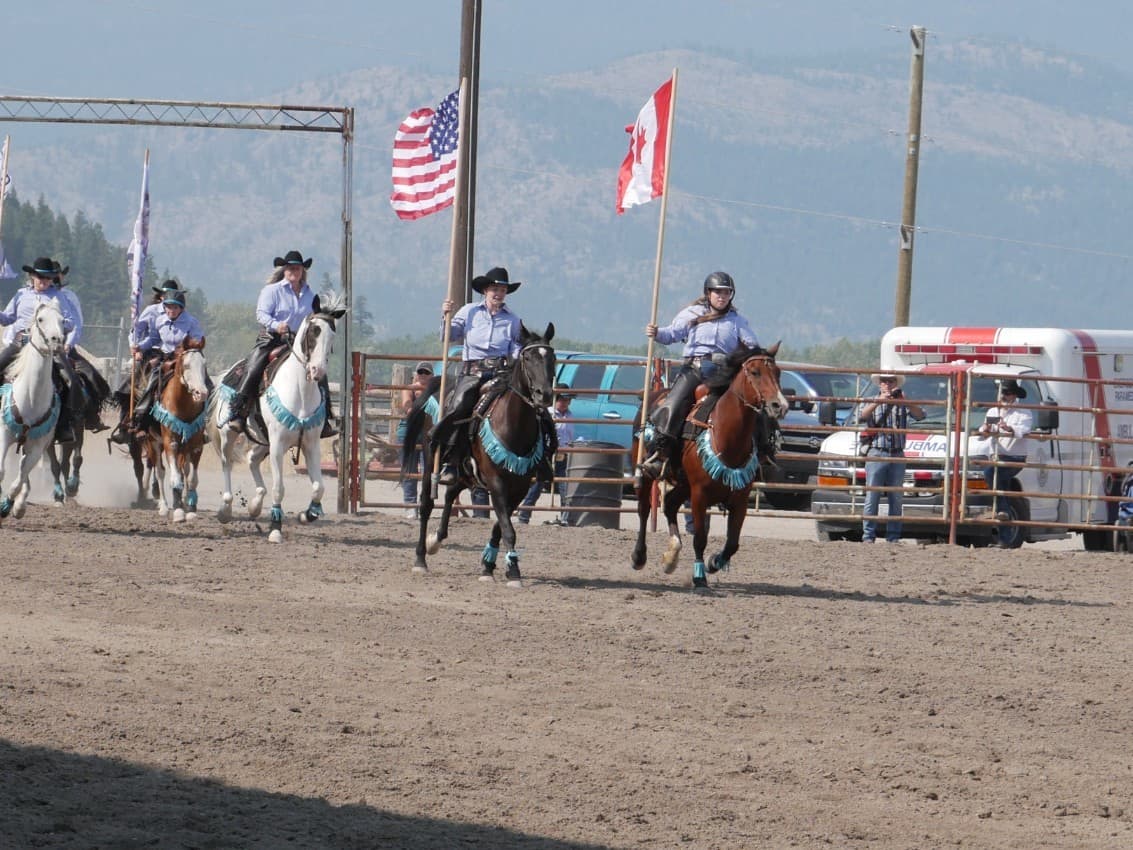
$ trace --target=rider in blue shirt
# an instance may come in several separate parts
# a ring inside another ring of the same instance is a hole
[[[65,351],[53,358],[57,386],[62,384],[63,390],[60,394],[61,408],[54,438],[57,443],[74,441],[73,420],[83,415],[84,399],[82,386],[69,354],[81,337],[82,327],[81,313],[76,312],[76,302],[63,294],[59,284],[62,274],[62,267],[49,257],[39,257],[31,266],[25,265],[21,267],[29,276],[28,284],[17,291],[0,314],[0,325],[9,326],[4,336],[5,347],[0,353],[0,380],[28,339],[28,329],[38,305],[55,299],[64,318],[65,340]]]
[[[659,477],[680,437],[684,422],[692,406],[696,387],[715,371],[740,344],[750,348],[758,347],[758,340],[747,319],[738,312],[733,303],[736,284],[727,272],[717,271],[708,275],[703,284],[703,295],[678,313],[669,326],[662,327],[652,324],[646,325],[646,335],[665,345],[684,340],[683,365],[674,379],[666,398],[649,416],[654,429],[651,456],[642,463],[642,473],[653,478]]]
[[[313,312],[314,292],[307,284],[307,271],[313,262],[312,258],[304,259],[300,252],[294,250],[274,259],[275,270],[261,291],[256,305],[256,317],[260,328],[255,347],[247,359],[244,374],[230,404],[229,428],[236,431],[244,431],[252,402],[259,396],[259,386],[268,363],[270,353],[279,346],[289,345],[303,320]],[[320,438],[335,437],[339,432],[334,426],[328,381],[326,376],[319,382],[327,411]]]
[[[131,426],[135,433],[144,433],[148,428],[147,418],[154,399],[157,394],[162,372],[160,363],[169,357],[184,339],[204,341],[204,331],[199,321],[185,310],[187,299],[184,289],[166,290],[162,303],[162,312],[149,325],[146,337],[138,341],[134,355],[136,361],[148,360],[152,363],[147,384],[136,401]],[[125,442],[126,438],[116,433],[110,438],[116,442]]]
[[[444,415],[434,428],[434,440],[442,447],[442,470],[438,480],[441,484],[453,484],[457,481],[459,461],[467,454],[466,428],[460,427],[461,422],[470,417],[480,396],[480,389],[490,379],[510,367],[521,348],[521,319],[506,306],[504,298],[522,286],[521,282],[510,282],[507,268],[496,267],[472,280],[471,289],[484,296],[483,301],[464,305],[452,316],[449,326],[450,342],[464,342],[460,377],[449,398]],[[538,472],[540,479],[550,480],[553,471],[546,452]],[[549,422],[544,424],[544,441],[548,440],[547,429],[553,444],[554,425]],[[454,304],[450,299],[442,303],[442,314],[450,315]]]
[[[164,315],[164,299],[168,293],[182,291],[178,281],[170,279],[157,286],[150,287],[154,293],[151,303],[145,306],[136,316],[128,338],[132,358],[140,351],[139,343],[147,339],[151,332],[153,324],[157,317]],[[129,400],[133,375],[128,373],[123,379],[115,393],[122,416],[110,436],[111,441],[125,445],[129,439],[129,431],[132,427],[126,420],[129,409]],[[147,370],[145,377],[148,383],[148,371],[160,361],[159,352],[149,349],[143,358],[134,358],[143,362],[143,368]]]

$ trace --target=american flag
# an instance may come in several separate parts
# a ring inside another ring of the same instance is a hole
[[[413,111],[401,124],[395,136],[393,153],[391,205],[399,218],[410,220],[426,216],[450,205],[454,202],[459,120],[459,89],[446,96],[436,110],[424,108]]]

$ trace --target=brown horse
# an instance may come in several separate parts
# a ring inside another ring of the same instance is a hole
[[[509,587],[522,587],[518,553],[515,548],[516,532],[511,517],[528,491],[544,449],[540,415],[552,402],[556,356],[550,344],[555,329],[551,323],[541,336],[521,326],[521,347],[500,394],[496,395],[483,414],[472,419],[471,452],[472,468],[463,470],[459,482],[447,487],[439,529],[429,537],[426,530],[435,502],[429,480],[422,482],[419,498],[419,534],[414,571],[427,572],[426,553],[435,554],[446,537],[453,507],[461,491],[480,486],[488,491],[496,520],[481,559],[481,580],[492,580],[501,542],[506,546],[506,577]],[[432,469],[438,444],[423,432],[428,415],[427,407],[440,386],[436,377],[415,403],[406,420],[406,433],[402,449],[403,474],[415,473],[415,444],[423,439],[425,468]]]
[[[668,467],[668,483],[672,485],[664,497],[663,509],[668,523],[669,546],[662,560],[665,573],[674,572],[682,545],[678,527],[678,511],[686,499],[691,498],[694,555],[693,588],[707,588],[707,574],[728,568],[731,556],[738,550],[740,533],[746,516],[749,493],[764,461],[769,459],[768,420],[780,420],[789,408],[779,386],[780,371],[774,359],[779,347],[778,343],[767,349],[739,347],[708,382],[709,391],[692,410],[684,425],[696,435],[683,439]],[[631,565],[636,569],[642,569],[646,562],[645,525],[651,506],[652,479],[638,479],[637,486],[639,529]],[[711,557],[706,565],[704,559],[708,527],[706,514],[710,506],[720,504],[728,509],[727,535],[723,549]],[[703,412],[711,399],[715,401],[706,417]]]
[[[158,512],[164,518],[172,508],[174,522],[181,522],[196,516],[198,469],[205,440],[205,413],[209,392],[207,371],[203,353],[204,341],[186,338],[177,347],[163,366],[168,372],[163,389],[149,413],[155,424],[149,435],[158,456],[156,471],[160,489]],[[170,473],[172,501],[167,497],[165,470],[166,465]]]

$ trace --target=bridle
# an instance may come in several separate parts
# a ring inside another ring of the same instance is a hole
[[[526,386],[526,393],[513,386],[511,388],[523,401],[535,410],[539,410],[543,407],[536,403],[531,396],[531,388],[535,383],[523,355],[531,349],[546,348],[551,349],[546,342],[538,341],[525,346],[521,349],[516,358],[517,372],[522,374],[524,378],[523,382]],[[545,355],[539,360],[546,360]]]
[[[757,413],[766,413],[767,400],[757,386],[755,380],[747,368],[748,364],[755,360],[761,360],[766,365],[774,365],[774,358],[769,354],[758,354],[745,359],[739,368],[744,376],[745,387],[750,387],[756,397],[756,402],[749,401],[745,394],[735,388],[734,383],[729,386],[729,391],[735,394],[740,400],[741,404]]]
[[[45,357],[49,357],[54,353],[54,349],[51,344],[46,334],[39,325],[39,318],[41,311],[53,309],[48,304],[42,304],[37,307],[32,319],[31,325],[28,331],[28,344],[32,346],[37,352]],[[36,333],[43,340],[43,346],[37,345],[35,339]]]
[[[311,313],[305,318],[305,323],[302,327],[303,332],[299,339],[300,344],[296,346],[292,345],[292,352],[296,357],[299,363],[305,367],[310,364],[310,352],[314,349],[315,343],[311,341],[313,324],[316,321],[324,322],[331,332],[335,332],[334,320],[328,316],[318,313]]]

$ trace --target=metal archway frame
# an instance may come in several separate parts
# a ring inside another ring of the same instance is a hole
[[[0,122],[125,125],[336,133],[342,136],[342,170],[343,174],[341,278],[346,302],[352,306],[352,188],[354,112],[353,107],[333,107],[152,100],[0,96]],[[343,428],[339,437],[337,507],[339,514],[348,511],[348,485],[352,474],[347,448],[352,424],[347,412],[352,393],[351,346],[350,321],[346,320],[341,328],[344,382],[339,408]]]

